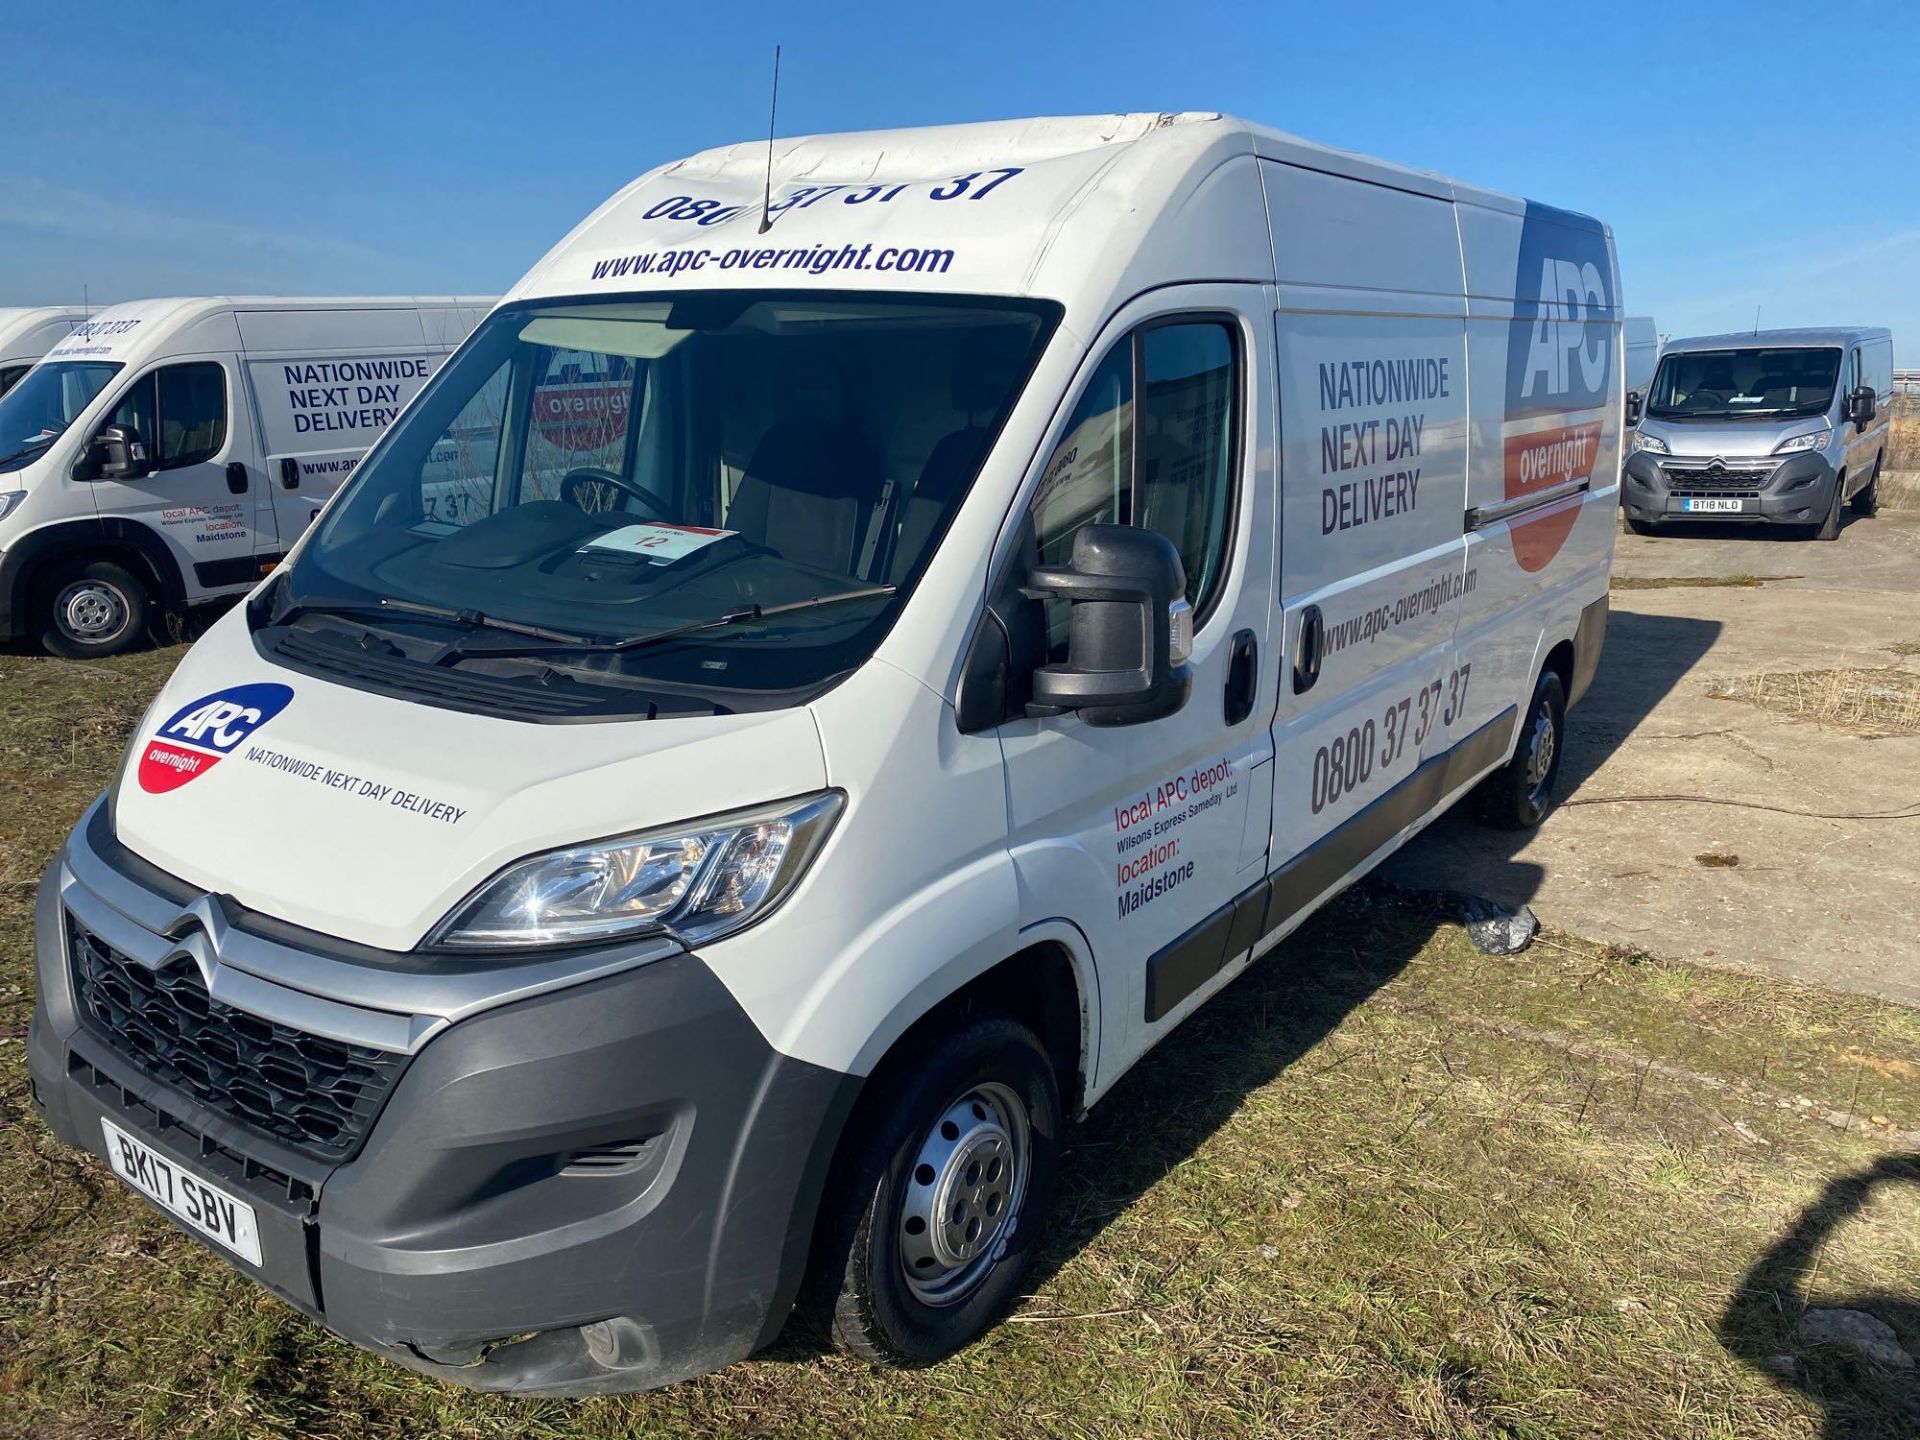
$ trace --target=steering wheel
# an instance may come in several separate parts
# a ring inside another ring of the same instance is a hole
[[[630,494],[645,503],[653,513],[649,518],[662,519],[671,515],[673,507],[670,501],[620,473],[601,467],[577,467],[568,471],[560,482],[560,497],[589,515],[605,514],[616,509],[616,498],[607,493],[607,487]]]

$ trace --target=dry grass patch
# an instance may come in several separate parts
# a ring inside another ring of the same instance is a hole
[[[1746,702],[1773,711],[1870,736],[1920,734],[1920,675],[1906,669],[1890,668],[1846,668],[1803,671],[1770,671],[1718,681],[1708,690],[1711,698]]]
[[[1744,573],[1724,576],[1667,577],[1613,576],[1609,585],[1615,590],[1647,590],[1667,588],[1757,588],[1772,582],[1800,579],[1797,575],[1757,576]]]

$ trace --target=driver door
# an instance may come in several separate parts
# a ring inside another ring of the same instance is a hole
[[[94,480],[91,490],[97,513],[104,519],[119,517],[147,526],[165,543],[182,577],[190,600],[252,584],[258,578],[260,557],[279,549],[269,494],[243,457],[252,452],[245,407],[233,404],[234,378],[224,360],[208,359],[170,363],[144,372],[128,386],[102,424],[132,427],[145,447],[152,469],[136,479]]]
[[[1268,629],[1273,608],[1275,496],[1268,437],[1273,433],[1272,337],[1271,292],[1252,285],[1205,285],[1167,289],[1123,309],[1106,331],[1029,483],[1026,503],[1043,565],[1066,559],[1076,530],[1087,523],[1140,525],[1166,535],[1180,552],[1195,613],[1191,694],[1179,712],[1143,723],[1095,728],[1076,715],[1011,719],[1000,726],[1013,856],[1030,920],[1064,917],[1086,934],[1099,975],[1101,1088],[1232,975],[1259,932],[1250,891],[1263,909],[1273,777],[1271,729],[1277,693]],[[1050,659],[1065,659],[1066,606],[1047,601]]]

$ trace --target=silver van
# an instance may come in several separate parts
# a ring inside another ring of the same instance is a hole
[[[1657,525],[1698,519],[1751,521],[1804,527],[1822,541],[1838,538],[1843,503],[1862,517],[1875,513],[1893,390],[1892,344],[1887,329],[1845,328],[1763,331],[1675,340],[1665,346],[1641,415],[1629,396],[1629,424],[1638,422],[1622,502],[1627,527],[1638,534],[1652,534]]]

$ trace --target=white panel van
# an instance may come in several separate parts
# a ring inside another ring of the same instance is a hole
[[[0,396],[4,396],[49,349],[86,317],[80,307],[0,307]]]
[[[193,647],[138,728],[118,780],[74,831],[42,886],[31,1072],[43,1115],[232,1263],[340,1334],[404,1364],[478,1388],[583,1392],[654,1386],[738,1359],[780,1332],[798,1298],[848,1349],[882,1364],[924,1364],[976,1337],[1014,1294],[1042,1233],[1064,1128],[1169,1032],[1344,887],[1469,792],[1495,824],[1531,825],[1551,804],[1568,711],[1594,675],[1605,623],[1623,418],[1618,272],[1601,223],[1212,115],[1126,115],[811,137],[766,145],[713,150],[645,174],[590,216],[533,269],[416,397],[273,576]]]
[[[1627,393],[1642,400],[1652,382],[1660,350],[1660,342],[1654,318],[1646,316],[1628,316],[1623,318],[1624,382]]]
[[[139,643],[159,613],[247,590],[274,567],[377,436],[492,304],[484,298],[254,299],[210,298],[136,301],[102,310],[76,325],[0,401],[0,639],[37,638],[52,652],[72,658],[113,654]]]

